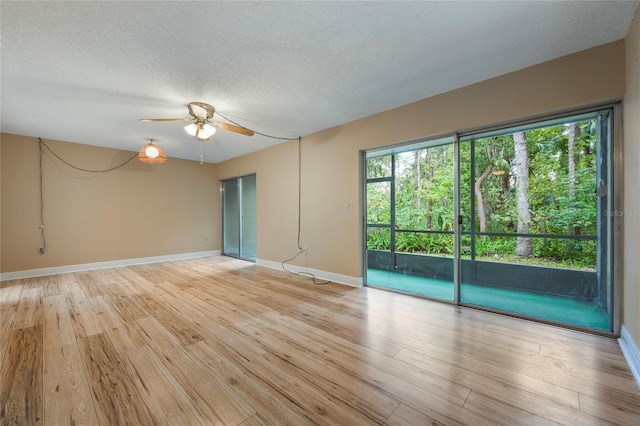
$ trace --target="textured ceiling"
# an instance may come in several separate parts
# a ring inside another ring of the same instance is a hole
[[[136,151],[149,138],[155,138],[169,156],[196,160],[203,154],[207,162],[218,162],[281,142],[261,136],[247,137],[219,130],[209,142],[201,143],[184,132],[182,123],[141,123],[139,117],[188,117],[185,105],[192,100],[210,103],[232,120],[263,133],[287,137],[302,136],[571,53],[624,38],[639,2],[561,2],[557,1],[507,2],[44,2],[0,1],[1,35],[1,130],[5,132]]]

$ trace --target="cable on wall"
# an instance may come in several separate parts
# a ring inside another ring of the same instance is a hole
[[[107,169],[99,170],[95,170],[87,169],[73,165],[61,157],[55,152],[44,142],[42,138],[38,138],[39,148],[39,193],[40,215],[40,235],[41,245],[39,249],[39,254],[44,254],[46,251],[46,243],[44,217],[45,205],[44,205],[43,182],[44,175],[43,162],[43,157],[46,149],[49,152],[56,158],[66,165],[76,170],[89,173],[106,173],[123,167],[137,157],[137,153],[123,163]]]
[[[68,162],[62,158],[49,147],[42,139],[43,138],[39,138],[40,149],[42,154],[42,147],[46,148],[51,154],[66,165],[76,170],[91,173],[104,173],[112,171],[123,167],[136,158],[137,158],[138,154],[137,153],[123,163],[119,165],[107,169],[99,170],[94,170],[82,168],[74,165]]]
[[[40,213],[40,227],[39,225],[40,233],[41,245],[39,249],[40,254],[44,254],[46,251],[46,242],[44,226],[44,209],[43,186],[43,166],[42,162],[44,153],[42,140],[39,137],[39,191]]]
[[[332,282],[328,280],[324,281],[319,281],[314,274],[306,272],[296,272],[286,269],[285,264],[294,260],[299,256],[307,251],[307,247],[302,247],[300,243],[301,235],[301,179],[302,175],[301,166],[302,155],[301,148],[301,136],[298,139],[298,212],[297,235],[297,243],[298,253],[291,258],[281,262],[282,268],[285,272],[296,275],[303,276],[307,276],[311,278],[314,284],[319,285],[324,285]]]

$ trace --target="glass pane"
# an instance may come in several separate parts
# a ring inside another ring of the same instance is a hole
[[[223,253],[232,256],[240,256],[239,243],[240,236],[239,217],[239,206],[238,197],[237,180],[223,181]]]
[[[396,232],[396,251],[408,253],[429,254],[444,256],[453,256],[453,233],[448,234],[432,233],[400,232]]]
[[[392,173],[388,176],[378,171],[384,168],[378,166],[376,173],[371,165],[367,166],[367,177],[386,178],[381,182],[367,182],[367,223],[387,226],[368,226],[367,231],[367,284],[379,286],[439,299],[453,300],[453,244],[454,212],[453,137],[429,142],[428,146],[423,143],[395,150],[388,156],[368,158],[367,163],[373,159],[384,159],[384,166]]]
[[[420,230],[453,231],[454,223],[453,180],[453,146],[451,144],[395,154],[395,199],[396,207],[395,211],[396,229],[407,230]]]
[[[507,236],[476,236],[474,258],[481,261],[506,263],[570,269],[596,271],[597,255],[597,241],[565,238],[548,238],[540,237],[528,238],[533,248],[533,255],[528,257],[517,256],[517,241],[522,238]],[[461,258],[466,259],[471,259],[471,236],[466,234],[461,236]]]
[[[383,156],[367,158],[366,163],[366,178],[368,179],[390,177],[391,175],[391,155],[385,155]]]
[[[391,224],[391,204],[390,200],[391,188],[391,182],[386,181],[384,182],[375,182],[367,184],[367,193],[366,197],[367,211],[367,223],[372,224]]]
[[[256,231],[257,227],[256,212],[256,176],[252,175],[240,178],[241,184],[241,192],[242,210],[241,214],[242,220],[242,226],[241,231],[242,237],[241,256],[242,258],[254,261],[256,260]]]
[[[606,330],[610,328],[609,316],[602,302],[606,287],[596,271],[596,241],[532,238],[534,248],[567,253],[567,258],[561,261],[554,257],[533,256],[528,258],[516,256],[516,237],[478,237],[476,242],[477,252],[475,260],[471,259],[468,248],[464,250],[461,262],[461,302],[477,305],[547,320]],[[463,246],[470,240],[465,236]],[[512,254],[504,254],[507,250]]]
[[[475,140],[473,182],[471,182],[471,166],[461,167],[461,182],[466,182],[465,189],[474,193],[474,227],[477,232],[570,235],[597,235],[596,208],[596,118],[589,120],[489,137]],[[468,157],[470,163],[469,143],[465,143],[460,157]],[[532,255],[530,247],[522,247],[522,254],[528,256]],[[468,209],[470,205],[468,199],[461,205]]]
[[[383,250],[390,251],[390,229],[388,228],[369,227],[367,230],[367,249],[374,250]]]

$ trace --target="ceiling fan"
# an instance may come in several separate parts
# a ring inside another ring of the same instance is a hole
[[[185,131],[196,138],[201,141],[207,141],[215,133],[217,128],[237,133],[248,136],[254,136],[254,131],[243,127],[211,120],[215,113],[215,108],[208,104],[200,102],[192,102],[187,105],[190,118],[169,118],[139,119],[143,122],[165,122],[178,121],[191,122],[185,127]]]

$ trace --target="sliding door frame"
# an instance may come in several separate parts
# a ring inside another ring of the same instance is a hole
[[[257,185],[257,176],[254,172],[250,174],[244,175],[222,180],[220,183],[221,201],[222,244],[221,251],[223,255],[250,261],[255,262],[255,259],[245,257],[243,219],[244,212],[243,203],[243,179],[252,176],[256,178],[256,187]],[[227,227],[226,227],[228,220],[225,209],[225,193],[224,187],[225,183],[232,183],[235,182],[238,211],[238,216],[232,220],[237,221],[238,231],[238,255],[227,253],[225,250],[225,235]]]
[[[367,182],[366,171],[367,153],[399,149],[413,145],[427,144],[432,141],[449,137],[453,137],[454,187],[454,259],[453,274],[454,300],[433,299],[441,302],[488,311],[539,322],[611,337],[619,337],[621,329],[623,253],[623,225],[625,212],[623,208],[623,152],[622,129],[622,108],[620,102],[616,102],[579,109],[568,110],[554,114],[544,114],[533,116],[528,119],[475,128],[459,132],[441,134],[434,136],[407,141],[369,150],[363,150],[360,159],[361,178],[362,234],[361,240],[364,282],[367,286],[367,242],[366,187]],[[460,139],[464,137],[520,126],[532,125],[537,123],[586,114],[610,109],[613,116],[610,122],[608,149],[608,157],[609,189],[611,193],[608,206],[610,222],[608,226],[609,235],[605,243],[608,247],[609,287],[612,300],[610,313],[611,323],[611,331],[573,325],[491,308],[461,302],[460,297],[461,273],[461,236],[462,232],[460,158]],[[415,295],[419,297],[430,298],[426,296]]]

